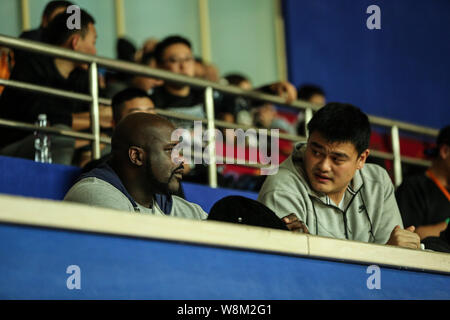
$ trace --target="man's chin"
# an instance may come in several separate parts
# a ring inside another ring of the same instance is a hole
[[[176,181],[172,181],[168,186],[168,190],[170,194],[174,194],[178,193],[178,192],[180,188],[180,183],[177,179]]]
[[[317,192],[326,194],[331,191],[329,190],[332,189],[328,187],[321,183],[316,182],[312,182],[311,185],[312,189]]]

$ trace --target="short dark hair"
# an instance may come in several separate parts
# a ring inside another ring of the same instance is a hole
[[[181,36],[177,35],[173,35],[168,37],[157,43],[157,44],[154,51],[155,57],[158,64],[162,64],[164,62],[163,59],[164,52],[166,48],[174,44],[178,44],[179,43],[184,44],[190,48],[191,50],[192,48],[191,44],[189,40]]]
[[[121,120],[123,110],[126,102],[135,98],[140,98],[144,97],[150,99],[149,95],[143,90],[138,88],[130,87],[117,93],[113,96],[111,106],[112,106],[113,118],[116,124]]]
[[[48,2],[44,9],[42,16],[47,18],[50,17],[53,12],[58,8],[64,7],[66,8],[72,5],[73,5],[73,3],[69,1],[52,1]]]
[[[243,82],[246,81],[250,82],[249,78],[242,74],[238,73],[233,73],[229,74],[228,73],[225,77],[224,75],[224,79],[226,79],[229,85],[238,86]]]
[[[80,33],[83,38],[88,32],[88,26],[90,23],[95,24],[95,21],[93,17],[83,9],[80,9],[80,30],[74,29],[72,30],[67,27],[67,22],[72,14],[65,12],[58,15],[51,21],[47,27],[44,32],[44,39],[47,43],[60,46],[62,45],[74,34]]]
[[[302,100],[309,100],[312,96],[316,94],[321,95],[325,97],[325,93],[322,88],[321,88],[318,86],[310,84],[304,84],[298,88],[298,98]]]
[[[371,129],[368,116],[358,108],[350,104],[332,102],[327,104],[316,112],[307,126],[310,135],[315,131],[319,132],[322,136],[330,142],[351,142],[355,147],[359,155],[369,147]]]
[[[149,52],[144,53],[141,60],[141,64],[145,65],[149,65],[151,61],[151,60],[155,58],[154,52],[153,51],[149,51]]]

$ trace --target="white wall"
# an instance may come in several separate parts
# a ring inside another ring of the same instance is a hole
[[[249,76],[255,85],[259,85],[277,80],[276,54],[274,24],[274,0],[209,0],[209,8],[212,61],[218,66],[221,74],[238,71]],[[190,39],[194,49],[194,54],[201,55],[201,49],[200,25],[198,0],[123,0],[125,23],[125,36],[140,46],[148,37],[155,37],[160,39],[171,34],[180,34]],[[116,57],[115,49],[116,37],[115,0],[77,0],[73,2],[90,12],[96,20],[96,26],[98,34],[97,46],[98,55],[112,58]],[[0,0],[0,33],[11,36],[18,36],[22,30],[21,11],[20,0]],[[48,0],[28,0],[30,13],[30,24],[32,28],[36,28],[40,22],[42,12]]]

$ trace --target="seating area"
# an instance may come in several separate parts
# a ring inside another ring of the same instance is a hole
[[[215,318],[219,313],[206,300],[264,300],[268,318],[281,318],[278,300],[450,299],[450,107],[450,77],[442,72],[448,64],[450,24],[445,15],[450,5],[438,0],[428,0],[426,10],[420,5],[411,6],[408,0],[361,5],[353,1],[261,0],[242,1],[210,0],[109,0],[99,1],[0,1],[0,300],[60,299],[75,300],[133,299],[155,300],[148,310],[169,319],[191,315]],[[249,315],[249,304],[218,302],[232,307],[227,315]],[[202,300],[207,315],[173,306]],[[290,305],[289,314],[303,312],[303,306]],[[174,300],[168,309],[160,300]]]
[[[77,167],[55,164],[46,164],[18,158],[0,156],[0,194],[5,194],[29,197],[56,200],[62,200],[69,189],[80,174],[81,169]],[[257,199],[257,193],[245,191],[227,189],[223,188],[211,188],[207,186],[193,183],[182,183],[187,200],[200,205],[207,213],[215,202],[226,196],[233,195],[241,195],[253,199]]]

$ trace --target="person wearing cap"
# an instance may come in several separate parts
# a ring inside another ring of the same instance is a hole
[[[396,192],[396,197],[404,224],[409,225],[414,225],[416,228],[415,232],[420,236],[421,240],[431,237],[439,237],[441,232],[447,229],[450,215],[450,125],[441,129],[436,141],[436,148],[429,150],[429,154],[433,156],[432,164],[424,174],[407,177],[399,187]]]

